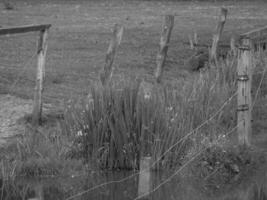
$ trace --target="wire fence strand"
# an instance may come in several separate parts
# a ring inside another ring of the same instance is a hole
[[[209,144],[208,146],[204,148],[201,150],[196,154],[187,162],[181,167],[171,175],[165,180],[152,190],[148,192],[133,199],[134,200],[136,200],[144,197],[149,195],[153,193],[157,190],[162,186],[168,182],[173,178],[187,166],[192,162],[206,150],[211,147],[210,146]],[[225,134],[226,137],[232,133],[238,126],[243,120],[241,120],[238,124],[229,131],[226,133]],[[218,141],[223,138],[219,138],[216,140],[214,141]]]
[[[178,144],[186,139],[206,124],[217,116],[223,109],[237,94],[237,92],[236,92],[224,102],[222,106],[210,117],[197,127],[188,133],[183,137],[175,143],[168,148],[156,161],[152,163],[150,167],[147,168],[128,176],[124,178],[119,180],[115,180],[107,182],[100,184],[81,192],[67,198],[66,200],[69,200],[77,197],[92,191],[98,188],[115,183],[120,183],[130,179],[137,175],[144,172],[148,170],[154,166],[170,151]]]

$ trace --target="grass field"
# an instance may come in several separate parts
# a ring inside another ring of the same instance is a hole
[[[189,57],[191,52],[188,46],[183,43],[188,41],[188,35],[195,31],[199,34],[200,43],[211,43],[212,34],[216,26],[218,14],[222,5],[228,8],[229,12],[223,35],[223,41],[228,44],[230,35],[236,35],[267,24],[267,3],[261,2],[254,3],[250,2],[235,2],[230,1],[216,3],[208,2],[182,2],[116,1],[58,1],[14,1],[15,10],[5,10],[3,5],[0,9],[1,14],[0,23],[2,27],[32,24],[51,23],[52,27],[49,34],[44,97],[45,102],[54,105],[61,105],[64,100],[84,94],[87,90],[90,82],[98,79],[98,74],[103,66],[111,32],[114,23],[122,23],[125,28],[122,43],[115,61],[116,69],[114,75],[114,79],[121,79],[121,75],[128,76],[138,76],[147,80],[152,80],[153,71],[155,67],[155,61],[159,40],[163,15],[168,14],[175,14],[176,18],[169,51],[169,56],[164,77],[165,81],[190,77],[184,67],[184,60]],[[35,81],[36,61],[35,56],[24,69],[24,64],[36,51],[37,34],[25,34],[21,35],[4,36],[0,37],[1,48],[0,53],[0,93],[7,93],[26,98],[32,98]]]

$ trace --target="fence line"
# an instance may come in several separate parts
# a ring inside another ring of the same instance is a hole
[[[0,28],[0,35],[4,35],[17,34],[33,32],[39,32],[39,37],[37,49],[37,66],[36,83],[34,95],[34,102],[32,116],[33,114],[32,120],[32,124],[36,126],[40,124],[41,120],[42,106],[42,102],[43,82],[44,76],[45,62],[47,46],[46,39],[48,34],[48,30],[51,26],[51,24],[40,24],[38,25],[18,26],[14,27]],[[18,80],[14,82],[14,86],[15,86]]]
[[[111,184],[116,183],[120,183],[132,178],[133,177],[142,173],[156,165],[169,151],[181,142],[190,136],[203,126],[208,122],[215,118],[223,109],[237,94],[237,92],[227,99],[221,107],[210,117],[197,127],[188,133],[183,137],[166,150],[158,159],[151,164],[149,168],[144,169],[138,172],[132,174],[122,179],[118,180],[111,181],[100,184],[88,189],[77,194],[67,198],[66,200],[69,200],[77,197],[87,193],[101,187]]]
[[[149,195],[157,190],[162,186],[168,182],[181,171],[194,160],[203,152],[211,146],[208,146],[204,148],[196,154],[185,164],[176,171],[165,180],[152,190],[148,192],[133,199],[134,200],[136,200]],[[225,133],[225,136],[227,136],[235,130],[242,121],[241,120],[238,124],[229,131]],[[218,141],[223,138],[219,138],[216,140],[214,141]]]

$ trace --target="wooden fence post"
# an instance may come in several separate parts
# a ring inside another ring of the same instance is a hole
[[[138,196],[144,196],[146,198],[144,195],[149,193],[151,191],[152,185],[152,180],[151,169],[150,169],[152,162],[151,164],[152,158],[150,157],[141,157],[140,162],[140,169],[138,169],[142,172],[139,174],[138,191]]]
[[[37,71],[36,82],[34,98],[34,103],[32,117],[32,123],[34,126],[38,126],[41,122],[42,108],[42,98],[43,86],[43,82],[45,74],[45,60],[47,48],[47,44],[46,42],[48,33],[48,29],[43,29],[45,30],[41,30],[40,33],[38,44],[37,53]]]
[[[251,38],[243,37],[245,38],[241,38],[240,45],[238,52],[238,59],[237,72],[238,76],[237,78],[238,84],[237,105],[238,103],[237,112],[238,130],[237,128],[238,136],[238,140],[240,145],[246,145],[246,146],[250,145],[251,137],[251,93],[252,71],[252,52],[251,54],[252,48],[252,43],[250,39]],[[239,122],[242,121],[241,123]]]
[[[225,21],[226,23],[227,9],[225,8],[221,8],[220,20],[219,21],[217,25],[216,31],[214,35],[213,36],[213,41],[210,53],[210,64],[215,65],[216,67],[217,63],[217,49],[220,38],[224,27]]]
[[[188,37],[190,46],[190,49],[193,49],[191,50],[196,49],[194,48],[198,46],[198,36],[197,32],[194,32],[193,37],[193,39],[189,33]]]
[[[165,17],[161,35],[160,42],[159,52],[158,52],[156,60],[157,65],[155,73],[155,77],[157,82],[160,83],[161,81],[163,70],[167,54],[170,39],[172,28],[173,30],[174,22],[174,16],[172,15],[166,15]]]
[[[112,65],[113,64],[116,53],[116,51],[121,42],[122,37],[123,33],[123,28],[121,25],[115,24],[113,31],[113,33],[108,49],[106,56],[104,68],[100,74],[100,79],[102,83],[103,86],[107,84],[110,80],[111,79],[113,70]]]
[[[195,48],[193,39],[192,39],[191,35],[188,35],[189,42],[190,46],[190,49],[194,50],[193,49]]]
[[[196,31],[194,33],[194,46],[197,46],[198,44],[198,35]]]
[[[236,46],[236,42],[234,37],[231,37],[230,42],[230,49],[233,56],[236,57],[237,53],[237,50],[235,44]]]

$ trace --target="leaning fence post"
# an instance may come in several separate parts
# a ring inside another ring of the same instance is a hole
[[[213,36],[213,41],[210,53],[210,62],[211,64],[216,66],[217,64],[217,49],[218,45],[223,29],[225,22],[226,22],[227,10],[226,8],[221,8],[220,20],[219,21],[217,25],[216,31],[214,35]]]
[[[237,80],[238,84],[237,105],[238,103],[237,112],[238,126],[237,130],[238,134],[238,140],[240,145],[246,145],[246,146],[250,145],[251,133],[251,93],[252,71],[252,52],[251,54],[252,43],[250,39],[245,37],[243,37],[242,39],[241,37],[240,45],[238,51],[238,58],[237,73],[238,75]]]
[[[45,74],[45,60],[47,48],[47,44],[46,42],[48,34],[48,30],[46,27],[45,29],[40,31],[39,39],[38,43],[37,52],[37,68],[36,83],[34,97],[34,103],[32,117],[32,124],[35,126],[39,125],[41,123],[42,107],[42,98],[43,86],[43,82]]]
[[[157,65],[155,73],[155,77],[157,82],[160,83],[161,81],[163,70],[167,54],[170,39],[172,28],[173,30],[174,22],[174,16],[172,15],[166,15],[165,17],[161,35],[160,42],[159,52],[158,52],[156,60]]]
[[[100,74],[100,79],[102,83],[103,86],[110,81],[109,80],[111,79],[113,70],[112,65],[113,64],[116,52],[117,49],[121,42],[122,37],[123,33],[123,28],[121,25],[115,24],[113,31],[113,33],[108,49],[106,56],[104,68]]]

